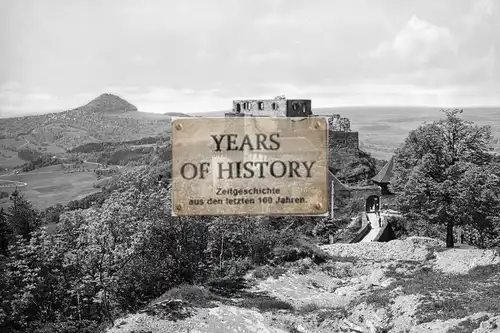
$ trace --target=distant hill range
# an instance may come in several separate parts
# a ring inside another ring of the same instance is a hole
[[[190,117],[192,116],[184,113],[178,112],[167,112],[163,114],[171,117]]]
[[[425,122],[431,122],[443,117],[440,107],[424,106],[350,106],[346,107],[321,107],[312,109],[314,114],[322,116],[330,116],[334,114],[339,114],[350,119],[352,131],[359,131],[360,149],[369,153],[376,158],[388,161],[395,151],[408,135],[410,131],[417,128]],[[500,152],[500,107],[463,107],[463,117],[480,125],[490,125],[492,132],[495,137],[491,146],[493,150]],[[229,110],[220,110],[203,113],[192,113],[191,116],[218,117],[223,116]]]
[[[103,94],[85,105],[72,110],[33,116],[20,117],[0,119],[0,133],[2,133],[0,143],[17,145],[11,141],[15,141],[30,147],[34,146],[53,147],[52,151],[57,152],[56,147],[63,150],[70,149],[84,144],[93,142],[124,141],[140,139],[144,137],[163,136],[169,136],[171,117],[166,115],[152,113],[140,112],[136,107],[120,97],[110,94]]]
[[[125,142],[154,137],[166,137],[170,135],[171,117],[203,116],[208,117],[222,117],[227,110],[222,110],[188,114],[177,112],[168,112],[163,114],[142,112],[124,99],[112,94],[103,94],[85,105],[72,110],[39,115],[0,119],[0,167],[23,164],[16,153],[22,148],[57,154],[89,143],[108,142]],[[351,120],[351,130],[359,132],[360,148],[378,158],[388,160],[410,131],[427,121],[437,120],[443,116],[438,107],[377,107],[362,106],[358,107],[345,107],[313,108],[313,113],[326,116],[338,114]],[[464,108],[464,118],[474,121],[479,125],[490,124],[495,138],[492,148],[496,151],[500,151],[499,139],[500,135],[500,107],[486,107],[484,108]]]

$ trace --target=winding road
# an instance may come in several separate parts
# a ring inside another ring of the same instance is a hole
[[[28,173],[18,173],[13,172],[9,173],[0,175],[0,188],[7,188],[22,187],[27,186],[27,183],[25,182],[2,179],[2,177],[17,176],[22,175]],[[46,173],[51,173],[49,172],[45,172]],[[43,172],[41,172],[41,173],[45,173]]]
[[[20,187],[27,186],[27,183],[25,182],[21,182],[8,180],[0,179],[0,188],[7,188]]]
[[[21,148],[29,144],[30,144],[29,140],[24,140],[27,142],[19,147],[20,148]]]
[[[382,229],[386,227],[388,217],[403,217],[399,212],[392,210],[385,210],[380,215],[381,220],[381,224],[379,227],[379,216],[374,213],[367,213],[367,218],[371,225],[371,229],[369,233],[360,241],[363,242],[373,242]]]
[[[17,173],[13,172],[5,174],[0,175],[0,188],[6,188],[23,187],[29,185],[25,182],[16,181],[10,180],[2,179],[2,177],[16,176],[30,174],[49,174],[55,172],[61,172],[59,171],[43,171],[41,172],[29,172]],[[97,165],[99,170],[99,166],[103,165],[95,162],[83,161],[83,163]],[[124,168],[124,166],[120,166],[116,165],[119,169]]]
[[[92,162],[84,160],[83,163],[93,164],[98,166],[98,167],[103,165],[102,163]],[[116,165],[112,165],[115,167],[120,168],[118,169],[124,168],[124,166]],[[101,168],[104,169],[108,169],[106,168]]]

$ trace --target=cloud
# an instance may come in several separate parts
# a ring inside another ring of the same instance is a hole
[[[434,96],[436,103],[470,104],[477,105],[491,105],[500,101],[500,95],[497,87],[500,87],[500,69],[498,65],[498,53],[499,41],[491,32],[495,20],[486,20],[493,17],[495,10],[493,3],[488,0],[471,4],[467,13],[456,18],[456,22],[452,22],[447,26],[436,25],[413,15],[402,28],[393,37],[383,41],[364,58],[373,67],[371,80],[380,84],[414,85],[416,90],[422,92],[432,88],[438,95]],[[443,91],[443,88],[453,88],[449,91]],[[428,97],[422,97],[422,100],[428,100]],[[424,96],[430,96],[429,92]],[[409,96],[413,95],[408,91]]]
[[[52,0],[43,4],[33,0],[32,6],[22,6],[13,1],[0,10],[0,25],[5,25],[5,35],[0,41],[0,76],[3,80],[18,81],[22,86],[4,83],[1,110],[18,110],[23,105],[30,109],[72,109],[105,92],[115,92],[142,110],[156,112],[225,109],[230,107],[232,98],[264,98],[284,94],[294,97],[314,98],[314,103],[344,104],[373,102],[386,104],[397,103],[405,98],[389,89],[408,92],[408,104],[450,98],[459,90],[474,103],[481,89],[485,92],[485,100],[492,101],[492,88],[500,86],[498,59],[500,47],[498,34],[493,33],[499,29],[498,3],[494,0],[393,1],[389,0],[315,1],[314,6],[302,1],[279,0],[205,1],[197,0],[171,1],[147,0],[140,2],[130,0],[108,1],[98,4],[70,4],[63,0]],[[465,101],[465,97],[458,96],[457,103]],[[371,85],[375,91],[367,90],[365,85]],[[92,24],[88,25],[88,17],[92,17]],[[29,88],[39,85],[39,90]]]
[[[0,85],[0,92],[4,92],[11,91],[18,89],[20,86],[21,85],[17,82],[13,81],[9,81]]]
[[[22,116],[36,114],[62,111],[72,109],[84,105],[100,94],[95,93],[79,93],[63,98],[50,92],[44,90],[39,87],[28,87],[17,82],[10,81],[0,84],[0,118]]]
[[[498,7],[494,0],[476,0],[473,4],[471,10],[464,16],[463,20],[465,28],[470,31],[473,31],[475,28],[486,20],[493,18],[494,14]]]
[[[275,27],[292,26],[296,25],[301,22],[295,17],[290,16],[272,15],[267,15],[263,17],[256,20],[255,25],[259,28],[263,29],[263,28],[267,29]]]
[[[246,64],[254,64],[259,65],[265,63],[279,61],[284,61],[292,59],[291,55],[279,50],[274,50],[269,52],[261,53],[247,53],[246,49],[242,49],[237,52],[236,58],[239,63]]]
[[[440,59],[444,55],[450,56],[458,54],[458,43],[457,39],[449,29],[445,27],[438,26],[420,19],[415,14],[391,41],[383,41],[377,48],[370,52],[370,56],[374,58],[378,58],[402,61],[408,63],[421,66]]]

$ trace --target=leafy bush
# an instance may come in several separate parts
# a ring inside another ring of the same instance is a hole
[[[251,308],[255,308],[262,312],[281,310],[286,310],[293,311],[294,309],[293,305],[285,301],[280,300],[266,295],[253,295],[252,297],[246,298],[238,304],[242,307]]]
[[[210,291],[205,288],[200,286],[183,284],[177,287],[171,289],[166,292],[160,297],[152,301],[151,304],[158,303],[164,300],[170,299],[181,300],[189,302],[191,306],[198,307],[213,307],[213,301],[217,301],[221,299]]]
[[[22,167],[22,172],[27,172],[43,167],[60,164],[63,162],[58,158],[54,158],[54,156],[50,154],[43,153],[43,154],[30,150],[23,150],[18,152],[19,157],[27,161]]]
[[[35,329],[31,332],[36,333],[89,333],[104,332],[105,326],[95,321],[85,320],[73,321],[69,320],[67,321],[54,322],[35,324]]]
[[[303,238],[299,238],[293,242],[293,244],[277,247],[273,250],[274,260],[272,260],[276,263],[293,262],[305,258],[310,258],[317,264],[323,263],[331,257],[328,254],[322,250],[317,246],[313,244],[309,241]]]
[[[359,213],[365,210],[365,198],[356,196],[355,197],[351,197],[343,199],[339,199],[338,202],[339,210],[336,216],[339,219],[350,220],[351,217],[359,215]]]
[[[422,220],[410,222],[407,218],[403,217],[389,216],[388,221],[391,225],[397,239],[403,239],[409,236],[419,236],[432,238],[437,239],[445,239],[446,235],[446,230],[441,226],[437,225],[429,224]]]
[[[18,155],[19,158],[25,161],[32,161],[42,156],[42,154],[34,150],[26,148],[24,148],[19,150],[17,155]]]
[[[335,176],[343,183],[349,184],[368,185],[368,180],[376,175],[377,170],[383,166],[385,161],[381,161],[374,158],[368,153],[360,150],[359,155],[354,157],[350,155],[342,156],[339,158],[336,166],[332,171]]]
[[[265,266],[260,266],[256,268],[253,274],[253,276],[259,279],[266,279],[269,277],[277,278],[284,274],[287,270],[283,267],[279,266],[275,266],[263,265]]]

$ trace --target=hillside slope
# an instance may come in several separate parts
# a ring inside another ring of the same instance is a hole
[[[5,140],[15,140],[23,143],[28,142],[36,147],[31,148],[52,146],[64,149],[70,149],[80,145],[92,142],[109,141],[119,141],[139,139],[143,137],[163,135],[170,130],[171,116],[138,112],[136,107],[118,96],[110,94],[103,94],[85,105],[72,110],[34,116],[0,119],[0,131],[3,135],[0,139]]]
[[[325,245],[321,248],[332,256],[327,262],[317,265],[309,259],[303,259],[287,267],[274,267],[275,274],[262,276],[262,272],[254,271],[246,276],[246,291],[223,297],[212,294],[209,288],[187,287],[167,293],[139,313],[116,320],[114,326],[106,333],[157,332],[300,332],[367,332],[472,332],[476,333],[500,332],[500,287],[498,278],[500,273],[500,257],[491,250],[457,249],[445,250],[435,241],[432,247],[425,245],[428,239],[412,238],[405,241],[398,240],[387,243]]]
[[[87,113],[98,112],[121,112],[119,113],[139,111],[136,107],[125,100],[115,95],[106,93],[99,96],[85,105],[74,109],[74,111],[82,111]]]

